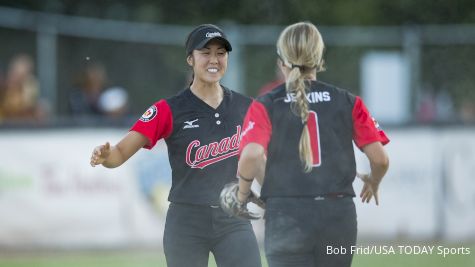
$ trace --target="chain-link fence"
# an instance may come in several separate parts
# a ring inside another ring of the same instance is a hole
[[[71,115],[70,92],[81,83],[81,75],[88,66],[99,64],[105,69],[103,87],[122,87],[128,92],[129,109],[127,114],[136,116],[158,99],[169,96],[186,87],[189,81],[190,70],[185,61],[184,40],[191,27],[145,24],[54,15],[6,8],[0,8],[0,39],[5,41],[0,43],[0,79],[5,80],[10,63],[15,56],[22,53],[30,55],[35,62],[35,73],[39,81],[40,94],[49,105],[50,116],[54,118],[67,118]],[[475,25],[454,25],[448,26],[380,27],[320,27],[326,46],[325,59],[327,71],[318,75],[320,79],[351,91],[356,94],[362,94],[362,59],[370,52],[393,52],[401,55],[407,62],[409,92],[407,100],[409,116],[399,123],[473,123],[475,119],[475,79],[474,75],[475,65],[471,59],[475,57]],[[276,67],[275,42],[283,26],[248,26],[226,24],[222,25],[235,47],[230,55],[228,72],[222,84],[251,96],[256,96],[261,87],[276,78]]]

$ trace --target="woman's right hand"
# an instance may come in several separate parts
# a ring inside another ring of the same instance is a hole
[[[90,161],[91,166],[94,167],[97,165],[103,164],[107,159],[109,156],[111,152],[111,150],[109,142],[107,142],[103,145],[101,145],[94,148]]]

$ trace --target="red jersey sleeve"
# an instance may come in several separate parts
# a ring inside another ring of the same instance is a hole
[[[148,142],[143,148],[151,149],[161,138],[166,138],[170,136],[173,130],[173,119],[171,110],[166,100],[160,100],[149,108],[144,113],[131,128],[130,131],[135,131],[140,133],[148,138]]]
[[[361,148],[368,144],[379,141],[384,145],[390,142],[384,131],[379,128],[379,124],[377,122],[370,114],[360,97],[356,97],[356,100],[353,109],[352,113],[353,121],[353,137],[354,141],[358,148],[362,149]]]
[[[261,102],[254,100],[251,104],[244,119],[243,128],[244,129],[241,135],[241,140],[239,148],[239,154],[241,154],[242,150],[247,144],[252,143],[257,143],[263,146],[266,151],[269,142],[272,134],[272,125],[268,115],[267,109]]]

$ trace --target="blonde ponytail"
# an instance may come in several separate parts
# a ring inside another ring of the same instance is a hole
[[[310,172],[312,168],[313,162],[313,154],[311,149],[311,145],[309,133],[307,125],[307,121],[309,112],[308,102],[306,96],[308,90],[305,81],[304,77],[301,72],[299,67],[294,67],[289,74],[286,82],[286,86],[288,92],[294,94],[296,101],[291,103],[291,108],[294,113],[300,117],[303,124],[303,128],[299,142],[299,156],[304,168],[304,172]]]
[[[309,131],[307,124],[309,109],[309,104],[306,96],[310,86],[306,81],[315,73],[324,70],[322,57],[324,46],[321,36],[317,29],[313,24],[306,22],[302,22],[288,26],[281,34],[277,43],[277,51],[282,61],[287,67],[291,69],[287,76],[286,85],[286,91],[295,96],[295,102],[291,102],[291,109],[293,113],[300,117],[303,127],[299,142],[299,156],[305,172],[310,172],[313,167],[313,156]]]

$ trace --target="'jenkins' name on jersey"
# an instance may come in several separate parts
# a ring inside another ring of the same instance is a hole
[[[309,103],[311,103],[326,102],[331,101],[330,93],[327,91],[323,91],[319,92],[311,92],[305,95]],[[284,100],[285,103],[294,102],[296,101],[296,97],[294,93],[287,93],[286,97]]]

